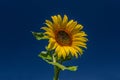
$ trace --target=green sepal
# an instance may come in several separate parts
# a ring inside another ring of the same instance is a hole
[[[33,36],[38,40],[47,39],[45,36],[45,34],[41,32],[32,32]]]
[[[57,62],[52,62],[53,60],[52,61],[52,56],[46,51],[42,51],[38,56],[42,58],[43,60],[52,65],[56,66],[62,70],[66,70],[75,71],[77,70],[77,66],[65,66]]]

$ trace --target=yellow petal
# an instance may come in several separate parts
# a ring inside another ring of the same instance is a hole
[[[49,41],[48,48],[48,49],[52,50],[55,44],[55,40],[51,38]]]
[[[83,37],[76,37],[74,38],[73,36],[73,40],[72,38],[73,42],[87,42],[89,40],[87,38]]]
[[[44,31],[52,32],[53,34],[53,30],[47,27],[43,27],[40,29],[46,30]]]
[[[64,47],[61,47],[61,53],[64,59],[65,59],[67,54],[66,53]]]
[[[55,41],[55,43],[53,49],[55,49],[58,45]]]
[[[53,33],[49,32],[47,32],[43,33],[50,37],[55,38],[55,35]]]
[[[83,27],[82,25],[78,24],[77,24],[71,32],[73,35],[80,32]]]
[[[88,35],[83,31],[80,32],[73,35],[75,37],[86,36]]]
[[[75,20],[71,20],[67,23],[66,27],[70,26],[73,22]]]
[[[48,23],[44,23],[50,28],[53,29],[53,26]]]
[[[67,56],[68,56],[70,51],[69,52],[69,47],[64,46],[64,50],[65,50]]]
[[[77,22],[73,22],[68,28],[68,31],[71,32],[77,24]]]
[[[73,48],[71,46],[70,51],[72,55],[73,56],[78,57],[77,52],[74,48]]]
[[[55,53],[59,53],[60,50],[60,46],[58,45],[55,50]]]
[[[55,24],[59,23],[58,22],[57,16],[53,16],[51,17],[54,23]]]
[[[79,29],[79,30],[83,29],[83,26],[80,24],[79,24],[73,29]]]
[[[46,20],[46,23],[52,26],[53,24],[50,20]]]
[[[80,48],[76,46],[73,47],[78,51],[80,55],[83,54],[83,50]]]
[[[78,41],[74,42],[73,41],[73,45],[77,44],[78,45],[86,45],[86,43]]]
[[[63,25],[67,24],[68,20],[68,19],[67,15],[64,15],[62,25]]]
[[[56,51],[58,58],[61,58],[62,54],[61,51],[61,47],[59,46],[57,46]]]
[[[86,44],[87,43],[79,42],[73,42],[72,46],[79,46],[87,49]]]
[[[61,16],[59,14],[57,17],[60,24],[61,24],[62,20]]]

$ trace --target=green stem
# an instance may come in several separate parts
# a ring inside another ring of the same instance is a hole
[[[59,74],[60,70],[57,66],[54,66],[54,76],[53,80],[59,80],[58,77],[59,79]],[[55,57],[54,56],[53,54],[53,62],[56,62],[57,61]]]
[[[57,66],[54,66],[54,79],[52,80],[58,80],[59,76],[59,73],[60,71]]]

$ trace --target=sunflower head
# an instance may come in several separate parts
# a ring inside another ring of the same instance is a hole
[[[67,15],[64,15],[63,19],[60,15],[54,15],[56,16],[51,16],[52,20],[53,21],[47,20],[45,22],[46,26],[41,28],[41,29],[45,30],[44,34],[45,34],[47,38],[48,36],[49,41],[48,48],[50,50],[54,50],[56,55],[57,55],[58,59],[59,58],[63,57],[65,59],[67,56],[71,55],[72,56],[78,57],[78,54],[81,54],[79,55],[83,54],[83,48],[87,48],[86,46],[86,42],[89,40],[86,38],[87,34],[83,31],[82,32],[83,27],[82,25],[77,23],[76,21],[72,20],[68,21],[68,19]]]

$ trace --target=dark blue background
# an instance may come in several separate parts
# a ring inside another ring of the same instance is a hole
[[[66,64],[71,65],[78,65],[79,67],[77,71],[76,72],[64,71],[60,73],[60,80],[120,80],[120,25],[120,0],[42,0],[0,0],[0,80],[52,80],[53,74],[53,66],[49,65],[37,56],[41,50],[44,50],[44,46],[47,45],[47,41],[39,41],[35,40],[30,31],[39,31],[40,27],[42,27],[45,19],[50,19],[50,16],[60,14],[62,15],[67,14],[69,18],[70,19],[78,20],[77,21],[85,26],[84,29],[88,35],[89,40],[88,45],[88,49],[86,50],[85,51],[83,56],[78,59],[72,60],[71,62],[67,62]]]

